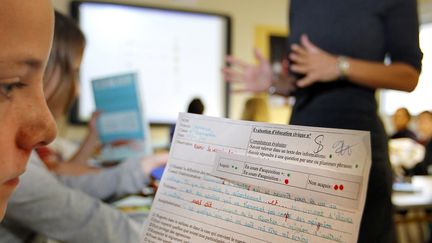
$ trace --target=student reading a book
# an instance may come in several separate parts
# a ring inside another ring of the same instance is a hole
[[[5,219],[0,226],[0,242],[29,242],[37,235],[43,235],[51,239],[67,242],[139,242],[140,234],[140,225],[123,213],[104,203],[101,199],[140,192],[150,179],[150,174],[153,169],[165,164],[167,160],[167,154],[155,155],[140,159],[133,159],[125,161],[116,167],[106,169],[96,172],[78,176],[58,176],[48,169],[36,153],[32,153],[27,170],[21,177],[21,183],[17,188],[15,194],[11,197]],[[69,50],[73,50],[68,41],[60,45],[59,41],[64,39],[58,36],[65,34],[66,29],[68,34],[74,33],[77,28],[74,22],[58,13],[55,13],[55,21],[54,46],[59,46]],[[53,52],[59,50],[53,47]],[[51,57],[57,55],[52,52]],[[74,39],[70,35],[69,40]]]
[[[419,47],[417,4],[415,0],[375,1],[371,0],[353,1],[337,1],[291,0],[289,11],[289,28],[290,36],[287,42],[291,49],[289,54],[291,75],[276,78],[272,75],[269,62],[262,56],[257,54],[259,65],[250,65],[232,57],[227,58],[232,67],[225,69],[226,79],[243,83],[248,91],[268,91],[286,96],[294,95],[295,99],[290,124],[299,125],[364,130],[371,132],[372,163],[365,207],[360,228],[359,242],[396,242],[391,198],[392,180],[392,173],[389,161],[387,135],[377,112],[377,103],[375,99],[375,90],[381,88],[410,91],[416,87],[421,67],[422,52]],[[386,56],[392,60],[390,64],[383,63]],[[292,86],[297,88],[293,94]]]
[[[67,116],[78,94],[78,75],[85,44],[85,37],[79,28],[67,28],[68,25],[74,24],[70,19],[60,19],[58,25],[56,25],[56,32],[51,54],[45,73],[44,82],[44,89],[46,96],[48,105],[56,121],[61,124],[62,118]],[[101,169],[89,166],[89,160],[96,154],[95,150],[99,149],[99,136],[96,126],[96,119],[100,113],[95,112],[90,120],[87,134],[80,144],[59,136],[50,145],[38,148],[36,151],[49,170],[58,175],[80,175],[97,172]],[[149,154],[149,150],[139,154],[145,155]],[[124,143],[130,141],[120,141]]]
[[[34,147],[49,143],[55,136],[56,131],[54,121],[47,107],[42,90],[42,78],[52,40],[53,12],[50,1],[46,0],[24,1],[2,0],[0,10],[0,134],[0,222],[3,218],[8,200],[18,184],[20,175],[25,171],[27,161],[31,152]]]

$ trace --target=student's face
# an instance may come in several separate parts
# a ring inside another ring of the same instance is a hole
[[[428,114],[421,114],[417,119],[417,127],[419,134],[420,137],[425,140],[428,140],[432,138],[432,115]]]
[[[51,44],[53,31],[53,12],[50,0],[34,0],[28,1],[2,0],[0,10],[0,221],[3,217],[8,199],[18,183],[18,176],[24,172],[28,158],[32,149],[36,146],[49,143],[55,137],[56,131],[55,124],[46,104],[43,92],[42,79]]]
[[[399,109],[399,110],[396,111],[393,117],[394,123],[396,130],[401,130],[407,128],[410,118],[404,110]]]

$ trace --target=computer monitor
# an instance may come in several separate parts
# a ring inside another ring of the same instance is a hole
[[[184,112],[192,98],[198,97],[204,102],[206,115],[222,117],[228,115],[228,102],[229,86],[224,82],[221,69],[225,64],[225,56],[230,53],[230,18],[225,15],[169,9],[162,9],[142,6],[86,1],[72,1],[71,6],[72,16],[76,18],[86,37],[86,47],[80,72],[80,94],[72,116],[74,122],[80,122],[88,120],[94,108],[94,100],[91,88],[91,80],[120,73],[133,72],[138,73],[139,81],[144,100],[144,111],[150,123],[165,124],[175,123],[179,111]]]

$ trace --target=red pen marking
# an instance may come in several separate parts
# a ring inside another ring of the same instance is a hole
[[[267,201],[267,203],[273,205],[277,205],[278,204],[278,200],[273,200],[271,201]]]
[[[193,203],[198,205],[202,205],[202,200],[193,199],[192,202]]]
[[[285,222],[287,222],[287,220],[289,217],[289,213],[287,213],[289,212],[285,213]]]
[[[194,149],[200,150],[204,150],[204,146],[203,145],[195,144],[194,145]]]

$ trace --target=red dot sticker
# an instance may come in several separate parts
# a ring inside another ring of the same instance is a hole
[[[344,186],[342,184],[339,186],[340,190],[343,190],[344,188]]]
[[[284,183],[287,184],[289,183],[289,180],[287,179],[285,179]]]
[[[338,185],[334,185],[334,190],[338,190]]]

